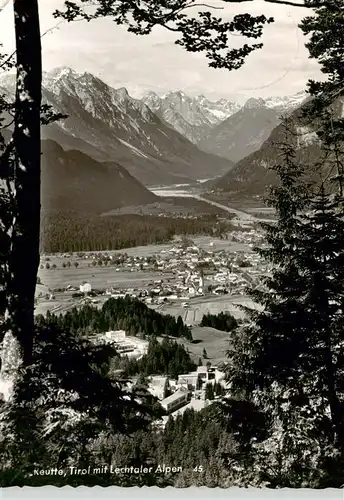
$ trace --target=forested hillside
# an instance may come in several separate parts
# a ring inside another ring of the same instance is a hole
[[[113,250],[145,245],[162,243],[170,241],[176,235],[192,235],[203,234],[216,237],[220,237],[232,229],[230,221],[218,219],[215,215],[207,215],[194,218],[180,218],[134,215],[112,216],[99,216],[69,211],[43,211],[42,216],[41,239],[41,248],[43,252],[51,253],[56,252]]]
[[[142,334],[147,336],[154,335],[166,335],[174,337],[184,337],[185,339],[192,340],[191,330],[183,323],[181,316],[177,319],[169,315],[163,315],[146,306],[144,303],[137,299],[127,297],[123,298],[111,298],[105,302],[103,306],[99,309],[89,305],[84,306],[79,309],[75,308],[64,315],[57,316],[49,312],[46,318],[40,315],[35,318],[38,325],[54,325],[62,330],[85,335],[112,330],[121,329],[125,330],[127,334],[134,335]]]

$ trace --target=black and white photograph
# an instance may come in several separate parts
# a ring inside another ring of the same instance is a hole
[[[319,489],[344,488],[344,0],[0,0],[0,488],[55,486],[118,487],[198,488]]]

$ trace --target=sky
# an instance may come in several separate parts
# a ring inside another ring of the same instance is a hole
[[[154,91],[161,95],[167,91],[181,90],[192,96],[202,94],[212,99],[226,98],[241,101],[249,97],[265,97],[290,95],[305,89],[308,78],[320,78],[319,67],[315,61],[308,58],[308,52],[304,45],[306,39],[297,25],[303,17],[311,13],[308,9],[282,5],[268,4],[261,0],[233,5],[216,0],[210,0],[210,5],[224,7],[221,11],[212,12],[229,21],[235,14],[248,12],[254,15],[264,14],[275,18],[275,23],[265,27],[262,40],[264,47],[250,55],[241,69],[236,71],[221,70],[209,68],[204,54],[188,53],[181,47],[175,44],[175,34],[162,28],[155,28],[152,34],[147,36],[139,36],[128,33],[124,27],[118,26],[109,19],[96,20],[89,23],[82,21],[72,23],[62,22],[56,28],[52,29],[59,22],[51,16],[54,9],[63,7],[63,0],[39,0],[40,8],[41,32],[49,31],[42,37],[43,59],[43,69],[48,71],[56,67],[66,66],[82,73],[87,71],[96,75],[115,88],[126,87],[132,96],[139,98],[148,91]],[[0,13],[0,41],[6,50],[14,50],[14,35],[12,1],[6,4],[6,0],[0,0],[0,7],[6,5]],[[241,37],[235,37],[232,42],[237,45]]]

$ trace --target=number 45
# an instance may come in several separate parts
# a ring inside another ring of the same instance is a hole
[[[202,473],[203,471],[203,466],[201,465],[194,467],[193,472],[195,472]]]

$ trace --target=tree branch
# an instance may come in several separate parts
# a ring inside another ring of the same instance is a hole
[[[214,10],[223,10],[224,8],[225,7],[214,6],[207,4],[203,3],[197,4],[193,4],[189,3],[191,4],[185,6],[183,9],[184,10],[188,8],[195,7],[203,7],[208,8]]]
[[[269,3],[277,4],[288,5],[296,7],[307,8],[314,8],[320,6],[321,4],[319,3],[315,5],[315,4],[311,6],[309,5],[297,3],[291,1],[285,0],[264,0],[264,2]]]
[[[16,50],[15,50],[3,61],[2,61],[0,65],[0,69],[1,69],[7,65],[10,62],[11,58],[15,56],[16,54]],[[63,19],[56,24],[50,28],[49,28],[41,34],[41,38],[52,31],[65,21]],[[1,13],[1,9],[0,11]]]
[[[312,9],[318,7],[322,5],[326,6],[325,2],[321,3],[320,2],[316,4],[311,5],[307,5],[303,3],[298,3],[287,0],[264,0],[265,3],[271,3],[281,5],[287,5],[295,7],[306,8]],[[255,0],[222,0],[228,3],[243,3],[252,2]]]

